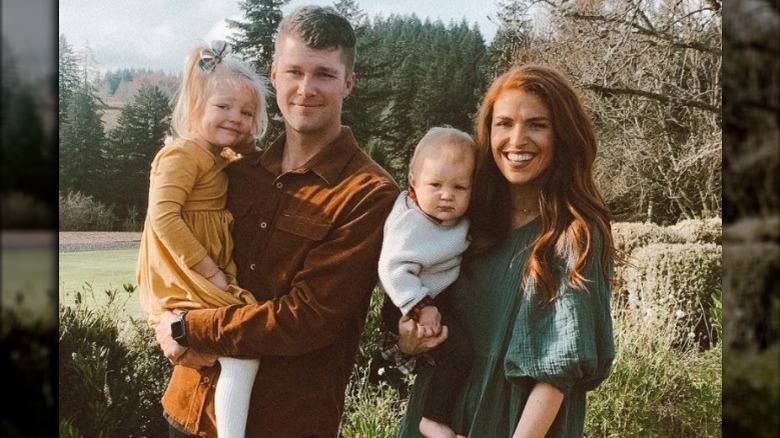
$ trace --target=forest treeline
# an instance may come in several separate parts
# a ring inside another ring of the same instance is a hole
[[[594,119],[600,144],[596,168],[597,182],[618,221],[649,221],[666,225],[687,218],[720,216],[722,212],[721,183],[721,2],[717,0],[666,0],[648,3],[628,0],[551,0],[497,1],[493,21],[499,26],[493,41],[487,43],[478,27],[465,21],[444,23],[411,15],[367,16],[356,0],[339,0],[332,5],[352,22],[358,35],[355,90],[344,102],[343,123],[350,126],[362,147],[404,186],[406,182],[407,164],[415,144],[431,126],[450,125],[472,133],[476,109],[489,81],[514,64],[543,63],[560,69],[573,80]],[[78,192],[112,208],[117,229],[140,227],[145,212],[150,163],[169,132],[171,97],[177,81],[148,70],[124,70],[95,75],[95,59],[75,51],[63,33],[59,39],[59,193]],[[245,18],[228,22],[235,32],[231,41],[234,52],[267,76],[273,53],[273,37],[287,0],[249,0],[240,2]],[[115,126],[108,130],[101,117],[106,107],[103,96],[131,89],[133,96],[123,107]],[[272,129],[260,146],[282,132],[282,121],[274,102],[271,109]]]

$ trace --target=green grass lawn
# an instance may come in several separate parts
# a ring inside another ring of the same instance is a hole
[[[145,314],[141,308],[137,292],[130,295],[124,292],[123,284],[129,283],[136,287],[135,274],[138,250],[134,249],[124,250],[91,251],[81,252],[65,252],[59,253],[59,299],[61,304],[69,305],[75,302],[77,292],[81,292],[88,305],[103,305],[107,300],[106,290],[120,290],[119,304],[125,304],[128,315],[142,318]],[[90,287],[85,283],[91,283],[92,294],[85,293]]]
[[[21,249],[2,249],[2,264],[1,268],[2,276],[2,308],[12,310],[24,315],[20,320],[28,320],[27,316],[34,320],[56,321],[56,313],[53,309],[56,286],[54,282],[56,255],[47,248],[25,248]]]

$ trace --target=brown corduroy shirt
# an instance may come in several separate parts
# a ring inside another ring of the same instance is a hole
[[[343,126],[340,137],[300,168],[282,174],[280,167],[285,136],[279,137],[266,152],[249,155],[229,166],[228,208],[234,216],[234,258],[237,265],[239,285],[251,291],[258,300],[256,304],[190,311],[186,316],[189,346],[197,351],[225,356],[260,358],[259,370],[253,387],[246,432],[246,437],[337,437],[344,406],[344,392],[351,374],[372,291],[377,283],[377,264],[381,246],[384,222],[400,190],[392,177],[360,150],[349,128]],[[214,418],[214,388],[220,369],[216,366],[197,371],[177,365],[162,400],[166,416],[174,426],[198,436],[216,437]]]

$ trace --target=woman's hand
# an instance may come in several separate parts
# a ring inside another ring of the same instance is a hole
[[[424,328],[420,326],[408,315],[403,315],[399,321],[399,336],[398,345],[401,352],[410,355],[417,355],[431,350],[446,340],[448,333],[448,326],[441,326],[441,332],[436,336],[426,336]]]

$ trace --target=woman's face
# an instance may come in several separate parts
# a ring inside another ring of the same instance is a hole
[[[533,182],[536,187],[542,182],[541,177],[553,161],[554,145],[554,132],[549,110],[542,100],[534,94],[518,89],[504,91],[494,103],[491,125],[491,147],[493,156],[498,168],[512,186],[523,186]]]

